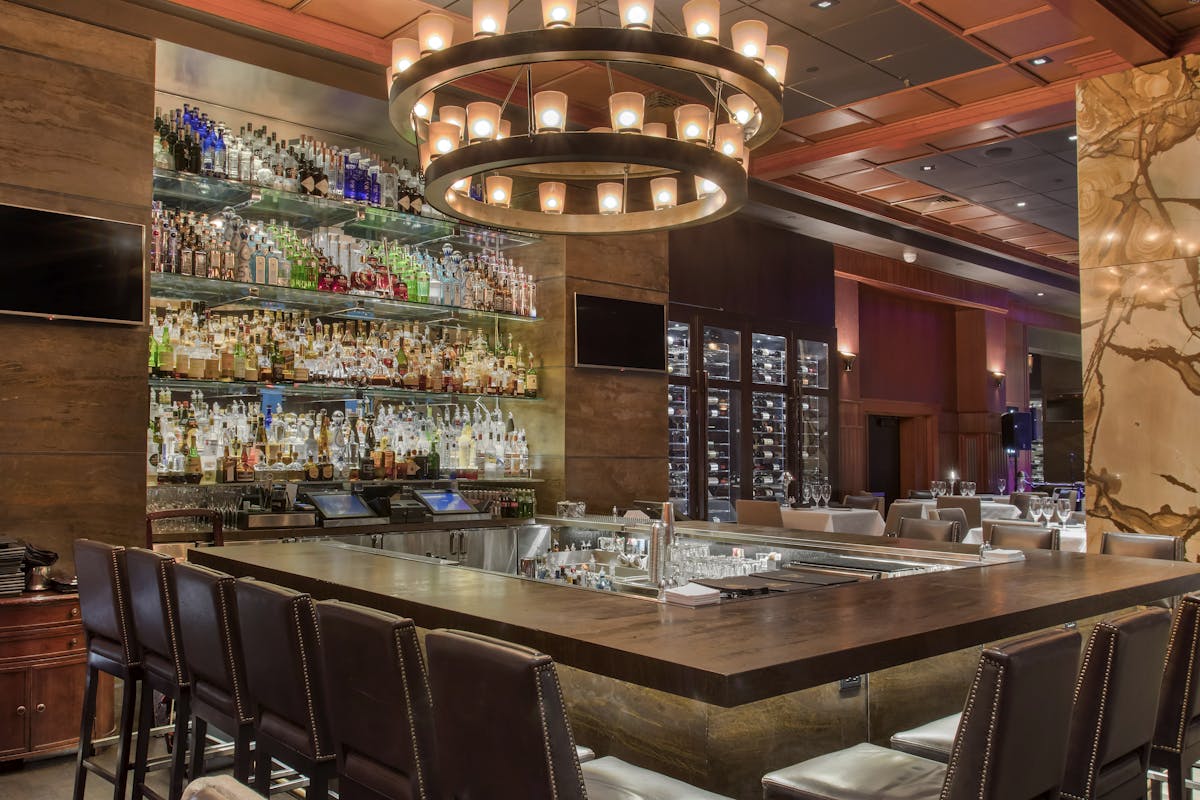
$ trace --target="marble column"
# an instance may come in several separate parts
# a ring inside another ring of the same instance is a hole
[[[1195,418],[1200,406],[1200,174],[1200,57],[1188,56],[1082,82],[1078,89],[1079,183],[1081,266],[1081,310],[1084,362],[1085,472],[1087,495],[1089,549],[1097,550],[1102,530],[1118,530],[1177,535],[1192,540],[1200,529],[1200,462]],[[1189,557],[1195,557],[1200,538],[1188,543]]]

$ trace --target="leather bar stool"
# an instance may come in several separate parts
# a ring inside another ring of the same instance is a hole
[[[884,499],[870,494],[848,494],[843,497],[843,505],[852,509],[877,510],[882,516]]]
[[[124,548],[84,539],[74,541],[74,555],[82,623],[87,641],[87,663],[80,735],[73,795],[74,800],[83,800],[88,772],[93,772],[112,783],[114,800],[123,800],[128,780],[130,742],[134,725],[135,706],[142,675],[141,656],[135,632],[126,573],[126,553]],[[123,695],[119,726],[116,768],[112,773],[92,760],[93,734],[100,671],[123,681]]]
[[[1040,523],[1029,520],[1011,519],[983,519],[981,528],[982,538],[982,542],[990,542],[993,528],[998,525],[1003,525],[1011,527],[1030,527],[1040,529],[1044,527]]]
[[[553,660],[545,654],[485,636],[457,631],[440,630],[429,633],[425,639],[434,705],[438,781],[444,798],[552,798],[559,800],[676,800],[720,800],[720,796],[609,756],[580,765]]]
[[[889,508],[885,522],[885,535],[892,536],[897,535],[899,526],[903,518],[912,518],[921,519],[923,515],[923,503],[898,500],[893,502]]]
[[[1040,800],[1059,797],[1072,703],[1071,689],[1078,661],[1080,638],[1077,632],[1060,630],[1036,635],[983,651],[953,745],[954,756],[948,766],[918,756],[865,743],[769,773],[763,779],[764,799],[801,798],[809,800],[956,800]]]
[[[1184,558],[1184,542],[1182,538],[1170,535],[1117,532],[1103,532],[1100,554],[1182,561]]]
[[[156,690],[171,699],[175,706],[175,727],[168,782],[167,800],[180,800],[184,788],[190,701],[190,679],[183,658],[179,609],[175,588],[175,560],[167,555],[140,548],[130,548],[126,553],[129,592],[137,637],[142,653],[143,672],[132,800],[138,800],[145,795],[159,796],[145,786]]]
[[[1200,759],[1200,596],[1188,595],[1181,598],[1171,629],[1162,684],[1159,695],[1157,721],[1150,754],[1151,769],[1165,771],[1169,800],[1186,800],[1185,783],[1192,768]],[[1155,780],[1152,791],[1156,798],[1161,797],[1161,784]]]
[[[1058,529],[1020,525],[1001,525],[992,526],[990,543],[992,547],[999,549],[1034,550],[1038,549],[1056,551],[1060,549],[1060,533]]]
[[[254,718],[250,704],[242,646],[239,631],[234,577],[191,563],[181,562],[175,566],[175,584],[179,607],[185,622],[181,631],[185,666],[191,678],[191,711],[193,728],[189,778],[195,780],[205,773],[205,745],[209,724],[233,738],[233,774],[238,781],[249,785]]]
[[[1097,624],[1091,636],[1077,682],[1062,797],[1115,800],[1144,797],[1150,747],[1163,654],[1167,642],[1169,615],[1164,609],[1146,609]],[[897,750],[944,762],[950,758],[952,738],[959,714],[950,716],[921,727],[892,736],[891,745]]]
[[[943,521],[953,521],[959,524],[960,530],[967,531],[972,527],[968,523],[966,511],[960,508],[942,508],[931,510],[931,519]]]
[[[326,800],[329,781],[336,777],[335,747],[327,710],[322,674],[322,658],[315,603],[309,595],[243,577],[235,582],[239,630],[244,649],[247,682],[255,721],[256,754],[254,789],[265,796],[270,788],[272,758],[308,777],[307,800]]]
[[[412,620],[338,601],[326,601],[316,604],[324,665],[323,680],[329,704],[333,741],[337,755],[339,796],[344,800],[387,800],[391,798],[439,798],[432,772],[434,746],[433,715],[426,669]]]
[[[910,517],[905,517],[900,520],[896,535],[900,538],[945,542],[958,542],[965,534],[954,521],[933,520]]]

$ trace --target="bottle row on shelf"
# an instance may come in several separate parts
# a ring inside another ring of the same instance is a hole
[[[319,227],[307,237],[286,222],[261,224],[244,218],[230,208],[211,214],[166,209],[161,201],[154,201],[150,259],[152,272],[363,296],[536,317],[536,282],[523,268],[495,253],[464,255],[445,242],[437,255],[415,246],[382,240],[372,241],[351,236],[334,227]]]
[[[181,379],[320,384],[357,387],[394,387],[412,391],[534,398],[538,397],[538,373],[534,356],[507,336],[507,344],[498,333],[492,341],[481,331],[432,327],[413,322],[345,321],[328,324],[307,314],[264,312],[224,314],[184,307],[160,309],[151,316],[148,367],[152,375]]]
[[[147,475],[158,483],[218,483],[251,482],[264,479],[317,481],[440,478],[444,471],[471,470],[486,478],[527,476],[530,456],[524,428],[518,428],[511,411],[505,420],[500,411],[456,406],[383,405],[376,414],[356,402],[338,410],[285,411],[282,402],[265,409],[260,403],[208,401],[200,391],[192,391],[186,400],[176,400],[168,388],[151,389],[147,450]]]

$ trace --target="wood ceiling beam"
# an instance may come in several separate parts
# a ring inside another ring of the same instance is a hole
[[[1109,49],[1117,53],[1134,66],[1160,61],[1176,54],[1175,32],[1147,4],[1125,0],[1047,0],[1056,10]]]
[[[844,135],[779,151],[752,160],[752,174],[758,178],[773,180],[796,172],[806,164],[841,156],[853,156],[876,147],[898,147],[924,143],[940,135],[974,127],[995,127],[1022,115],[1056,106],[1075,103],[1075,80],[1064,80],[1045,86],[1032,88]]]

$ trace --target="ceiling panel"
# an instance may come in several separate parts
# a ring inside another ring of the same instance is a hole
[[[941,193],[934,188],[918,182],[906,181],[897,185],[868,191],[862,193],[868,196],[887,203],[896,203],[909,200],[934,196]]]
[[[886,123],[918,116],[953,107],[950,102],[924,91],[913,90],[893,93],[854,104],[851,109],[883,123]]]
[[[1075,120],[1075,102],[1068,102],[1043,109],[1037,112],[1020,116],[1006,121],[1006,127],[1020,134],[1042,131],[1046,129],[1073,124]]]
[[[1018,197],[1028,194],[1028,188],[1006,181],[989,184],[959,192],[966,198],[974,202],[987,204],[991,207],[996,208],[995,201]]]
[[[906,183],[904,179],[884,169],[870,169],[865,171],[833,177],[826,181],[841,188],[856,192],[864,192],[890,186]]]
[[[1077,205],[1078,199],[1078,192],[1077,188],[1072,188],[1046,192],[1045,195],[1059,202],[1073,207]]]
[[[977,218],[992,216],[992,212],[988,209],[984,207],[975,205],[967,205],[961,207],[933,213],[931,216],[953,223],[960,223]]]
[[[1035,234],[1041,232],[1039,226],[1029,223],[1021,223],[1016,225],[1000,228],[993,229],[986,231],[987,235],[1007,241],[1007,240],[1014,239]]]
[[[1003,215],[995,214],[987,215],[959,222],[960,226],[979,232],[986,232],[1007,227],[1018,224],[1019,221]]]
[[[845,106],[868,98],[903,89],[904,85],[902,81],[873,66],[857,62],[850,66],[835,70],[823,70],[808,79],[790,87],[817,98],[832,107]]]
[[[1034,53],[1077,39],[1084,35],[1074,24],[1065,17],[1057,13],[1044,13],[1012,21],[1002,26],[987,29],[976,34],[977,38],[1010,57]]]
[[[944,18],[961,28],[970,28],[1042,7],[1045,0],[988,0],[984,3],[979,0],[924,0],[923,5]]]
[[[959,131],[928,140],[930,145],[939,150],[954,150],[979,144],[990,143],[1008,138],[1007,134],[998,128],[990,127],[980,127],[982,128],[968,129]]]
[[[1041,232],[1034,234],[1014,239],[1008,240],[1023,247],[1029,248],[1056,245],[1062,245],[1067,242],[1067,238],[1060,234],[1051,232]]]
[[[879,12],[888,11],[898,7],[896,0],[853,0],[836,5],[826,9],[817,9],[804,0],[750,0],[755,8],[767,15],[785,21],[802,30],[819,37],[836,28],[875,17]]]
[[[817,99],[797,89],[789,87],[784,89],[783,104],[783,115],[785,120],[796,119],[826,110],[832,106],[828,103]]]
[[[901,50],[936,46],[942,43],[949,34],[934,23],[906,8],[897,6],[865,17],[857,17],[838,27],[827,31],[821,36],[822,40],[864,61],[872,61],[889,56]],[[804,0],[792,0],[797,6]]]
[[[1006,66],[982,70],[941,82],[934,87],[938,93],[959,104],[963,105],[1004,94],[1031,88],[1039,84],[1032,77],[1013,67]]]
[[[1020,138],[1015,138],[981,147],[964,150],[955,153],[956,158],[967,163],[978,166],[987,167],[1009,164],[1029,158],[1046,154],[1039,147]]]
[[[832,109],[785,124],[786,129],[794,134],[815,140],[835,134],[840,134],[872,126],[870,123],[846,111]]]
[[[934,153],[932,149],[924,145],[913,145],[900,147],[882,147],[870,148],[857,154],[862,159],[878,165],[884,165],[920,157]]]
[[[931,45],[909,48],[872,62],[896,77],[915,86],[994,65],[998,62],[972,45],[947,32],[943,32],[945,37]]]
[[[825,180],[837,176],[872,168],[871,164],[856,159],[838,158],[807,165],[801,174],[819,180]]]
[[[414,0],[357,0],[352,11],[347,9],[344,0],[312,0],[301,8],[303,15],[315,17],[379,37],[385,36],[412,23],[420,15],[429,11],[429,6]],[[455,37],[469,37],[471,32],[468,24],[464,22],[459,30],[456,25]]]

